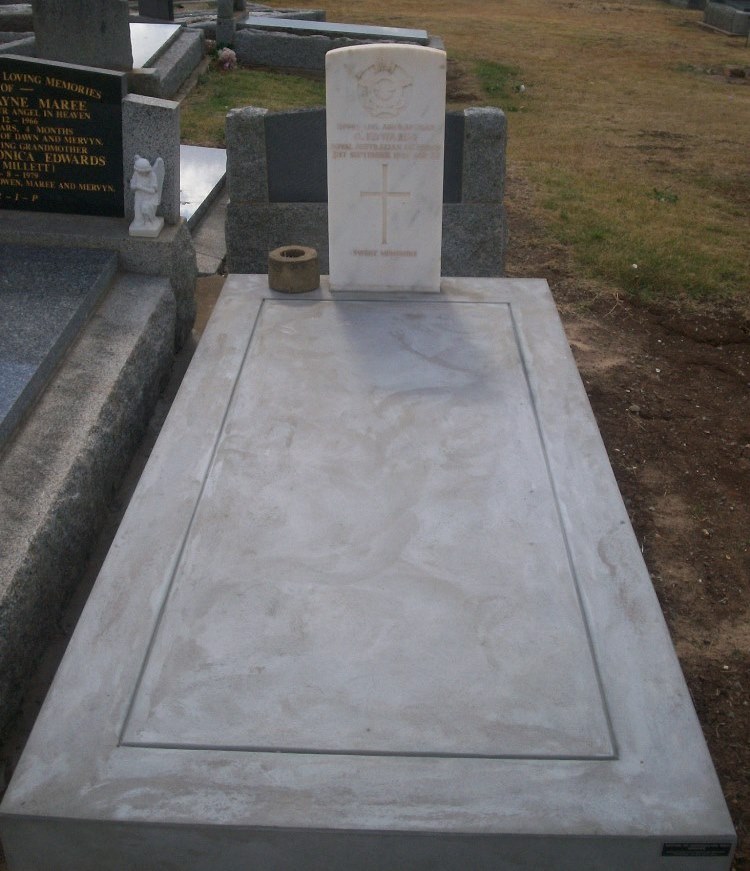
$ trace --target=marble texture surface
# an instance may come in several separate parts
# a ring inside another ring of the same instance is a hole
[[[440,278],[446,54],[439,50],[416,46],[387,45],[346,48],[329,52],[326,57],[326,82],[328,181],[329,268],[332,290],[438,291]]]
[[[229,277],[2,804],[0,826],[11,868],[106,871],[155,866],[184,871],[246,867],[380,871],[391,868],[497,871],[692,870],[697,859],[663,857],[675,844],[710,843],[715,852],[697,863],[711,871],[729,871],[734,833],[690,697],[546,283],[532,280],[444,279],[440,294],[331,293],[328,286],[295,300],[268,290],[266,275]]]

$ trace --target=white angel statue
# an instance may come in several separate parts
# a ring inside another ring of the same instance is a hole
[[[130,236],[156,238],[162,230],[164,223],[164,218],[155,214],[161,200],[164,177],[164,160],[159,156],[152,166],[146,158],[136,155],[134,161],[134,171],[129,185],[134,192],[134,219],[129,228]]]

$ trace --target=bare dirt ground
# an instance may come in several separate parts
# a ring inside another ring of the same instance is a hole
[[[625,502],[676,647],[740,840],[734,868],[740,871],[750,869],[750,496],[750,323],[731,309],[693,312],[684,308],[637,304],[622,298],[613,289],[580,280],[565,248],[545,241],[543,227],[535,213],[531,188],[511,166],[506,196],[510,225],[508,275],[547,278],[551,286]]]

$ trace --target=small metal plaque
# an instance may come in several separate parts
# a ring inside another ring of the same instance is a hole
[[[662,851],[662,856],[667,857],[694,857],[699,858],[725,856],[729,856],[731,852],[732,846],[730,843],[702,842],[678,842],[676,843],[664,843]]]

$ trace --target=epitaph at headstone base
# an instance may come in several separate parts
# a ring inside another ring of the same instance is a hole
[[[565,871],[727,871],[734,842],[731,822],[662,617],[546,283],[525,280],[444,279],[440,295],[315,292],[299,299],[274,294],[263,276],[230,276],[3,803],[2,834],[11,867],[109,871],[156,864],[185,871],[242,867],[313,869],[561,869]]]

